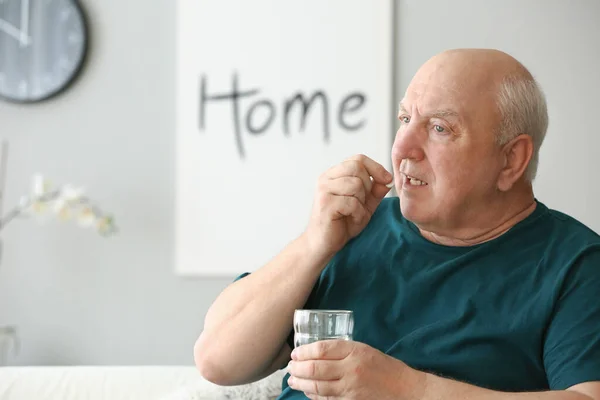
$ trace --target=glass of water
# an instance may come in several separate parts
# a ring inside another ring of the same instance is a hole
[[[294,329],[294,347],[295,347],[321,340],[330,340],[334,339],[343,340],[352,340],[353,327],[354,325],[353,312],[349,310],[320,310],[296,309],[294,315],[294,319],[293,323]]]

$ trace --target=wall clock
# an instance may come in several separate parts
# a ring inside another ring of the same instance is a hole
[[[53,97],[68,88],[80,72],[86,57],[88,45],[88,31],[85,15],[77,0],[0,0],[0,98],[13,102],[26,103],[39,102]]]

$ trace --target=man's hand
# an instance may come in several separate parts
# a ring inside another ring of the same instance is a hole
[[[304,392],[307,397],[313,400],[352,400],[367,399],[390,400],[436,399],[495,400],[600,400],[600,381],[582,383],[565,390],[526,392],[503,392],[491,390],[421,372],[411,368],[399,360],[386,355],[363,343],[339,340],[317,341],[297,348],[292,353],[292,360],[287,368],[291,376],[287,383],[292,389]]]
[[[392,182],[392,175],[381,165],[364,155],[356,155],[331,168],[321,175],[318,181],[316,195],[310,220],[305,235],[312,251],[324,255],[332,255],[342,248],[346,242],[357,235],[365,228],[380,202],[391,189],[386,185]]]
[[[311,399],[360,399],[397,400],[411,397],[400,392],[408,388],[402,388],[402,383],[408,374],[413,381],[419,378],[418,372],[410,368],[399,360],[389,356],[365,344],[352,341],[334,340],[316,342],[296,348],[292,353],[292,360],[287,368],[291,376],[288,381],[291,388],[303,392]]]

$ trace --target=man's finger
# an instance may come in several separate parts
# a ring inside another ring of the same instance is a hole
[[[325,176],[330,179],[335,179],[343,177],[357,177],[361,179],[363,183],[365,189],[368,193],[370,191],[372,186],[372,182],[368,172],[364,165],[360,161],[356,160],[347,160],[333,167],[326,172]]]
[[[360,154],[352,157],[351,156],[350,160],[354,160],[359,162],[363,164],[368,173],[373,179],[375,182],[380,183],[385,185],[392,182],[392,174],[385,169],[382,165],[375,161],[365,155]]]
[[[292,361],[321,360],[341,360],[347,357],[351,352],[354,346],[352,341],[344,340],[323,340],[300,346],[294,349],[291,354]]]
[[[288,384],[292,389],[303,392],[307,395],[316,395],[324,397],[329,396],[336,397],[340,395],[341,389],[341,380],[314,380],[298,378],[291,376],[288,379]]]
[[[366,191],[362,181],[359,177],[347,176],[324,181],[324,189],[329,193],[340,196],[351,196],[355,197],[364,205],[366,198]]]
[[[336,220],[351,217],[354,223],[360,224],[367,216],[365,206],[354,196],[334,196],[329,205],[329,211],[331,214],[332,219]]]
[[[341,397],[326,396],[322,396],[314,394],[309,394],[305,393],[305,395],[308,399],[313,400],[334,400],[341,399]]]
[[[296,378],[319,380],[334,380],[341,379],[343,375],[341,369],[341,365],[340,360],[309,360],[305,361],[291,361],[288,365],[287,371]]]
[[[376,209],[383,199],[391,189],[385,185],[377,183],[375,183],[370,193],[367,193],[365,203],[365,207],[368,212],[373,215]]]

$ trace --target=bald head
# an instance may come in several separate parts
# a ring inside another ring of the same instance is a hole
[[[532,79],[532,75],[529,72],[518,60],[506,53],[495,49],[453,49],[441,53],[433,57],[423,65],[423,69],[438,64],[444,64],[448,67],[467,73],[477,73],[477,77],[498,78],[509,75],[520,76],[526,79]]]
[[[437,85],[444,88],[465,95],[491,98],[496,96],[503,81],[508,77],[527,79],[533,79],[531,75],[523,65],[511,56],[501,51],[488,49],[455,49],[443,52],[429,59],[419,70],[413,80],[414,84],[426,86],[430,84]]]

